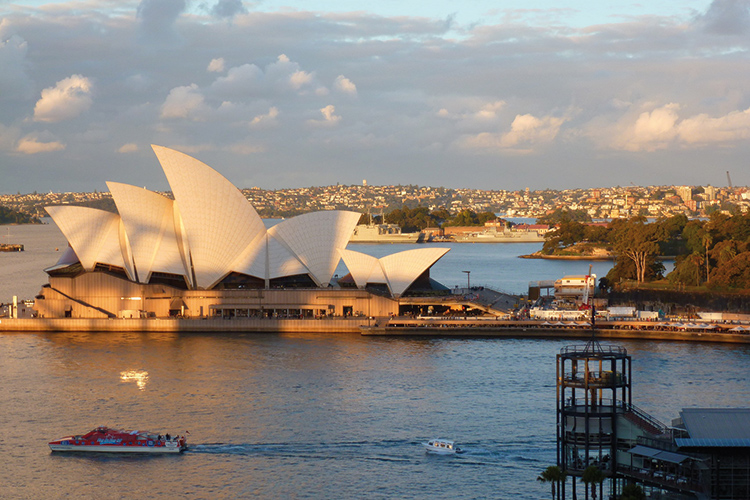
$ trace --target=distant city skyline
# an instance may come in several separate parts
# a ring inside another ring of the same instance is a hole
[[[689,217],[706,216],[715,211],[722,211],[728,214],[750,212],[750,191],[745,187],[683,186],[622,186],[563,190],[487,190],[409,185],[392,185],[374,186],[368,185],[336,185],[269,190],[254,188],[239,189],[253,207],[264,217],[286,217],[310,212],[332,210],[350,210],[377,215],[406,207],[424,207],[432,211],[447,209],[452,215],[464,210],[500,213],[507,217],[536,218],[558,209],[585,211],[591,218],[625,218],[641,215],[654,218],[682,214]],[[0,205],[29,215],[41,217],[46,216],[45,206],[76,204],[112,211],[116,210],[111,194],[106,191],[91,192],[0,194]],[[171,197],[170,192],[162,192],[166,197]]]
[[[530,0],[521,8],[514,2],[482,0],[459,5],[443,0],[430,3],[345,0],[243,2],[239,0],[141,0],[72,2],[51,0],[12,0],[0,4],[0,193],[105,190],[107,179],[166,191],[167,185],[149,145],[156,144],[180,150],[212,166],[235,185],[279,189],[345,184],[410,184],[510,191],[640,185],[725,186],[728,170],[735,185],[750,185],[746,158],[750,152],[750,94],[745,83],[750,75],[750,0],[696,0],[637,3]]]

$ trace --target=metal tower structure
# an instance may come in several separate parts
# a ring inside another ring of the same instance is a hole
[[[557,357],[557,462],[562,471],[573,478],[572,489],[576,489],[576,483],[589,466],[596,466],[608,480],[610,493],[617,491],[618,435],[618,415],[623,415],[632,408],[631,391],[631,358],[624,347],[612,346],[602,346],[593,336],[588,343],[563,347]],[[560,499],[566,499],[565,491],[567,484],[563,482],[560,489]],[[600,494],[603,487],[600,483]]]

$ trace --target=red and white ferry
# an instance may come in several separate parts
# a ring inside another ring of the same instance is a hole
[[[100,426],[85,434],[66,437],[50,442],[49,446],[52,451],[64,451],[122,453],[179,453],[188,448],[185,435],[158,434],[144,431],[112,429],[104,426]]]

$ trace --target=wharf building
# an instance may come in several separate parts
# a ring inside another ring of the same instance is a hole
[[[630,484],[637,486],[650,498],[687,499],[718,499],[737,500],[750,498],[750,408],[686,408],[667,426],[632,404],[632,359],[622,347],[601,345],[594,339],[583,345],[564,347],[557,356],[557,465],[572,480],[559,483],[560,499],[576,498],[583,481],[598,491],[598,498],[619,498]]]
[[[34,306],[37,318],[87,318],[92,319],[137,318],[331,318],[390,316],[399,313],[399,298],[426,291],[433,294],[446,289],[429,278],[429,268],[450,249],[446,248],[427,248],[404,251],[378,258],[345,248],[361,215],[350,211],[320,211],[286,219],[268,228],[242,193],[218,172],[189,155],[161,146],[152,146],[169,182],[174,199],[138,187],[115,182],[107,183],[119,213],[68,205],[45,207],[68,241],[69,247],[56,264],[46,270],[50,282],[42,287]],[[349,273],[342,280],[334,275],[342,258]]]

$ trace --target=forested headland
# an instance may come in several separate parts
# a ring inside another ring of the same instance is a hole
[[[547,234],[541,253],[545,255],[584,255],[596,248],[610,252],[615,260],[615,265],[606,276],[600,279],[600,288],[604,290],[615,289],[622,283],[650,284],[668,288],[684,290],[688,287],[716,291],[750,290],[750,214],[731,215],[715,211],[708,219],[689,219],[682,214],[650,222],[644,217],[613,220],[605,224],[592,224],[579,213],[560,211],[543,222],[556,224],[556,229]],[[661,260],[667,256],[675,259],[674,269],[667,274]]]
[[[0,225],[11,224],[19,224],[40,223],[40,220],[37,218],[8,208],[0,205]]]

